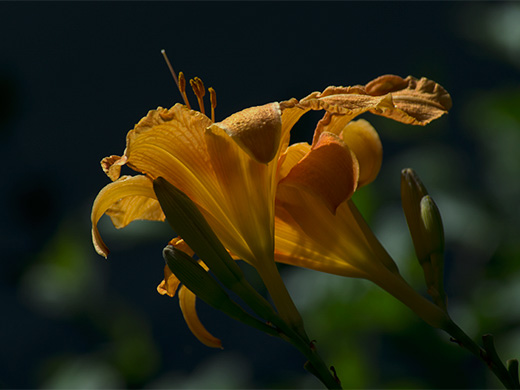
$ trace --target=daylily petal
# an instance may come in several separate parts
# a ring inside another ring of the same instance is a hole
[[[374,256],[372,249],[363,232],[357,225],[356,220],[349,207],[350,201],[344,202],[338,207],[335,215],[329,212],[325,205],[317,200],[315,195],[308,191],[289,186],[285,189],[288,201],[282,202],[277,202],[276,208],[275,231],[275,257],[277,261],[298,266],[306,267],[325,272],[354,277],[366,277],[372,269],[382,266],[382,264],[372,264],[371,260]]]
[[[364,273],[344,261],[335,254],[330,252],[325,243],[322,243],[306,235],[300,226],[295,222],[287,211],[281,207],[277,207],[275,223],[275,260],[278,262],[329,273],[338,275],[354,277],[365,277]]]
[[[156,220],[164,220],[164,216],[156,199],[151,180],[144,176],[140,175],[136,176],[124,176],[116,181],[109,184],[102,189],[96,198],[94,202],[91,215],[92,227],[92,239],[97,253],[105,257],[107,256],[109,252],[101,237],[97,228],[97,224],[102,215],[106,213],[110,215],[116,227],[123,227],[132,221],[137,219]]]
[[[204,131],[212,123],[206,116],[198,112],[190,110],[178,104],[168,110],[160,108],[149,112],[147,116],[141,120],[134,130],[127,136],[127,149],[125,154],[128,158],[128,166],[137,171],[145,173],[153,179],[161,176],[199,203],[201,198],[208,203],[213,198],[211,194],[217,189],[204,139]]]
[[[346,116],[351,119],[364,112],[369,111],[374,114],[384,116],[406,124],[425,125],[433,120],[438,118],[447,112],[451,107],[451,97],[442,86],[425,78],[417,79],[411,76],[404,79],[398,76],[390,75],[384,75],[370,82],[365,86],[343,87],[329,87],[321,93],[315,92],[300,101],[298,105],[316,110],[324,109],[329,112]]]
[[[164,278],[162,282],[157,286],[157,290],[159,294],[163,295],[167,295],[173,298],[180,284],[180,280],[172,273],[169,267],[165,264],[164,271]]]
[[[339,137],[331,133],[322,133],[317,143],[311,149],[291,170],[287,176],[280,181],[277,196],[278,200],[284,202],[286,197],[285,187],[296,186],[312,192],[326,205],[330,212],[334,213],[339,204],[351,197],[357,187],[357,183],[359,175],[359,166],[356,157]]]
[[[172,273],[169,267],[165,264],[164,271],[164,278],[162,282],[158,285],[157,290],[161,295],[168,295],[171,297],[173,297],[180,283],[179,279]],[[167,244],[173,246],[189,255],[191,258],[194,254],[193,250],[186,244],[182,238],[178,237],[173,239]]]
[[[113,156],[106,157],[101,161],[101,165],[103,170],[112,181],[114,181],[118,179],[120,175],[122,165],[126,164],[127,158],[126,156],[121,157],[116,155],[111,155]]]
[[[222,129],[250,156],[257,161],[266,164],[274,158],[278,151],[282,133],[281,109],[278,103],[271,103],[261,106],[253,107],[245,109],[230,116],[221,122],[213,124]]]
[[[206,133],[206,141],[208,150],[219,185],[219,192],[222,196],[222,201],[226,208],[226,215],[233,222],[230,227],[217,228],[208,221],[222,240],[225,246],[232,249],[238,256],[251,263],[257,256],[262,257],[268,251],[272,251],[273,240],[272,235],[274,225],[273,218],[274,210],[275,178],[276,160],[266,164],[260,163],[254,160],[218,126],[211,126]],[[234,241],[236,245],[229,245]],[[236,243],[240,239],[244,241]]]
[[[180,307],[186,322],[189,328],[199,341],[209,347],[216,348],[222,348],[222,341],[210,334],[202,324],[196,312],[196,295],[184,286],[181,286],[178,294]]]
[[[383,153],[383,148],[378,133],[369,122],[363,119],[360,119],[356,121],[352,121],[345,126],[341,132],[341,137],[344,141],[354,153],[359,163],[360,174],[359,175],[358,187],[361,187],[373,181],[377,176],[382,165]]]
[[[278,179],[279,181],[287,176],[294,166],[304,158],[306,154],[310,152],[312,146],[307,143],[303,142],[290,145],[285,152],[281,157],[279,162],[278,175]]]

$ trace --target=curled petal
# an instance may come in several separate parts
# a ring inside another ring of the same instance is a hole
[[[369,111],[374,114],[384,116],[406,124],[419,125],[424,125],[445,114],[451,107],[451,97],[443,87],[431,80],[425,78],[417,79],[411,76],[404,79],[394,75],[384,75],[370,82],[365,86],[343,87],[329,87],[321,93],[315,92],[300,101],[298,105],[316,110],[324,109],[330,113],[344,115],[351,119],[364,112]]]
[[[290,145],[282,156],[281,156],[279,164],[280,164],[278,172],[278,179],[280,180],[286,177],[295,165],[302,160],[305,156],[311,150],[311,146],[307,143],[303,142]]]
[[[327,132],[322,133],[317,143],[311,149],[305,157],[295,165],[284,179],[280,181],[277,196],[278,200],[283,202],[285,197],[284,186],[290,186],[302,188],[313,193],[322,200],[329,210],[334,213],[339,204],[351,197],[357,187],[359,175],[359,166],[356,158],[346,144],[336,135]]]
[[[109,252],[101,237],[96,225],[105,212],[110,215],[115,226],[120,228],[125,226],[132,221],[137,219],[156,220],[164,220],[164,215],[156,199],[151,180],[144,176],[124,176],[116,181],[109,184],[102,189],[97,196],[94,202],[91,215],[92,227],[92,237],[94,246],[98,254],[107,257]]]
[[[121,157],[116,155],[112,155],[104,158],[101,162],[101,165],[103,170],[108,177],[113,181],[117,180],[120,176],[121,168],[122,165],[126,164],[127,160],[126,156]]]
[[[382,165],[383,151],[382,145],[378,133],[368,121],[362,119],[348,123],[341,132],[341,137],[344,141],[354,153],[359,163],[359,177],[358,186],[361,187],[373,181],[377,176]]]
[[[282,123],[280,107],[278,103],[272,103],[261,106],[248,108],[234,114],[222,121],[213,125],[221,128],[249,155],[257,161],[263,163],[268,163],[274,158],[279,149],[282,132]]]
[[[169,267],[165,264],[164,271],[164,278],[162,282],[157,286],[157,290],[159,294],[163,295],[167,295],[173,297],[177,289],[180,284],[180,280],[172,273]]]
[[[181,286],[179,293],[179,304],[185,320],[189,328],[198,340],[208,347],[217,348],[222,348],[222,344],[220,340],[211,335],[202,324],[196,312],[196,295],[184,286]]]
[[[157,290],[161,295],[167,295],[173,297],[180,283],[179,279],[172,273],[169,267],[165,264],[164,271],[164,278],[162,282],[158,285]],[[180,250],[184,252],[190,256],[194,256],[194,252],[181,237],[176,237],[169,242],[168,245],[171,245]],[[202,263],[203,267],[207,270],[207,267]]]

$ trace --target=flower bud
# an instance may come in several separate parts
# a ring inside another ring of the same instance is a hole
[[[422,264],[429,261],[429,251],[424,242],[420,204],[423,197],[429,194],[416,173],[413,169],[408,168],[401,171],[401,194],[402,206],[407,222],[418,260]]]
[[[444,233],[442,221],[439,211],[434,201],[429,195],[425,195],[421,200],[420,205],[420,212],[422,223],[422,230],[424,246],[428,254],[437,253],[444,253]]]
[[[434,201],[428,194],[426,189],[415,172],[411,169],[402,170],[401,185],[402,206],[405,214],[417,257],[423,269],[426,284],[428,289],[428,293],[436,304],[444,310],[446,310],[446,298],[443,285],[444,271],[444,233],[442,221],[439,211]]]

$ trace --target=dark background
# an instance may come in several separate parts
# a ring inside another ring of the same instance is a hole
[[[100,228],[112,252],[108,261],[96,255],[90,242],[90,208],[97,193],[109,181],[98,165],[102,157],[123,152],[126,133],[149,109],[176,104],[181,99],[159,51],[165,48],[176,70],[191,78],[197,76],[218,92],[217,121],[245,107],[302,96],[327,86],[363,84],[382,74],[425,76],[440,83],[452,94],[454,105],[449,115],[424,128],[409,127],[380,118],[365,116],[380,132],[386,156],[379,178],[356,196],[356,201],[412,285],[424,293],[421,271],[416,263],[399,202],[399,170],[410,166],[417,170],[440,207],[444,219],[448,247],[445,279],[453,318],[473,337],[494,332],[502,358],[520,357],[520,250],[519,237],[520,156],[520,3],[509,2],[259,2],[1,2],[0,7],[0,77],[1,231],[0,294],[3,313],[0,328],[0,388],[320,388],[320,384],[302,370],[304,359],[292,347],[231,320],[200,303],[200,316],[209,330],[224,341],[224,351],[203,347],[186,328],[176,300],[158,295],[155,288],[162,278],[162,248],[172,234],[164,224],[137,222],[118,232],[104,219]],[[429,328],[398,302],[368,283],[285,267],[281,270],[324,359],[335,366],[345,388],[470,388],[499,386],[481,363],[449,341],[448,336]],[[293,132],[294,141],[310,140],[316,116],[309,115]]]

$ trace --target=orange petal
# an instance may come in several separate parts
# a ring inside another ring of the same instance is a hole
[[[173,297],[180,283],[180,281],[171,271],[169,267],[165,264],[164,271],[164,278],[162,282],[157,286],[157,290],[159,294],[163,295],[167,295]]]
[[[283,201],[283,187],[288,185],[303,188],[313,193],[322,200],[330,211],[334,213],[339,204],[351,197],[357,187],[359,172],[359,166],[356,158],[345,143],[336,135],[327,132],[322,133],[318,141],[301,161],[295,165],[286,177],[280,181],[277,196],[279,200]]]
[[[329,87],[321,93],[315,92],[300,101],[298,105],[315,110],[325,110],[331,113],[346,116],[351,119],[364,112],[369,111],[374,114],[384,116],[403,123],[415,125],[424,125],[445,114],[451,107],[451,97],[443,87],[431,80],[425,78],[417,79],[411,76],[404,79],[394,75],[384,75],[370,82],[365,86],[343,87]]]
[[[126,164],[127,160],[126,156],[121,157],[116,155],[112,155],[101,160],[101,165],[103,170],[112,181],[114,181],[118,179],[120,175],[122,165]]]
[[[178,296],[179,296],[179,304],[185,320],[190,330],[200,342],[209,347],[222,349],[222,345],[221,341],[210,334],[202,324],[196,312],[196,295],[184,286],[181,286]]]
[[[383,151],[381,142],[378,133],[370,123],[363,119],[352,121],[345,126],[341,133],[341,137],[344,141],[354,153],[359,163],[359,169],[360,169],[358,185],[360,187],[372,182],[377,176],[382,165]]]
[[[156,199],[151,180],[144,176],[140,175],[137,176],[124,176],[116,181],[109,184],[102,189],[97,196],[94,202],[91,215],[93,244],[98,254],[107,257],[109,251],[102,239],[96,225],[104,213],[110,213],[113,221],[117,227],[123,227],[135,219],[164,220],[164,216]]]
[[[262,106],[247,108],[230,116],[224,120],[213,125],[221,128],[249,155],[257,161],[263,163],[268,163],[274,158],[279,149],[282,132],[281,110],[278,103],[271,103]]]
[[[301,161],[306,154],[308,154],[312,147],[307,143],[303,142],[290,145],[280,159],[278,171],[278,180],[285,178],[296,164]]]

